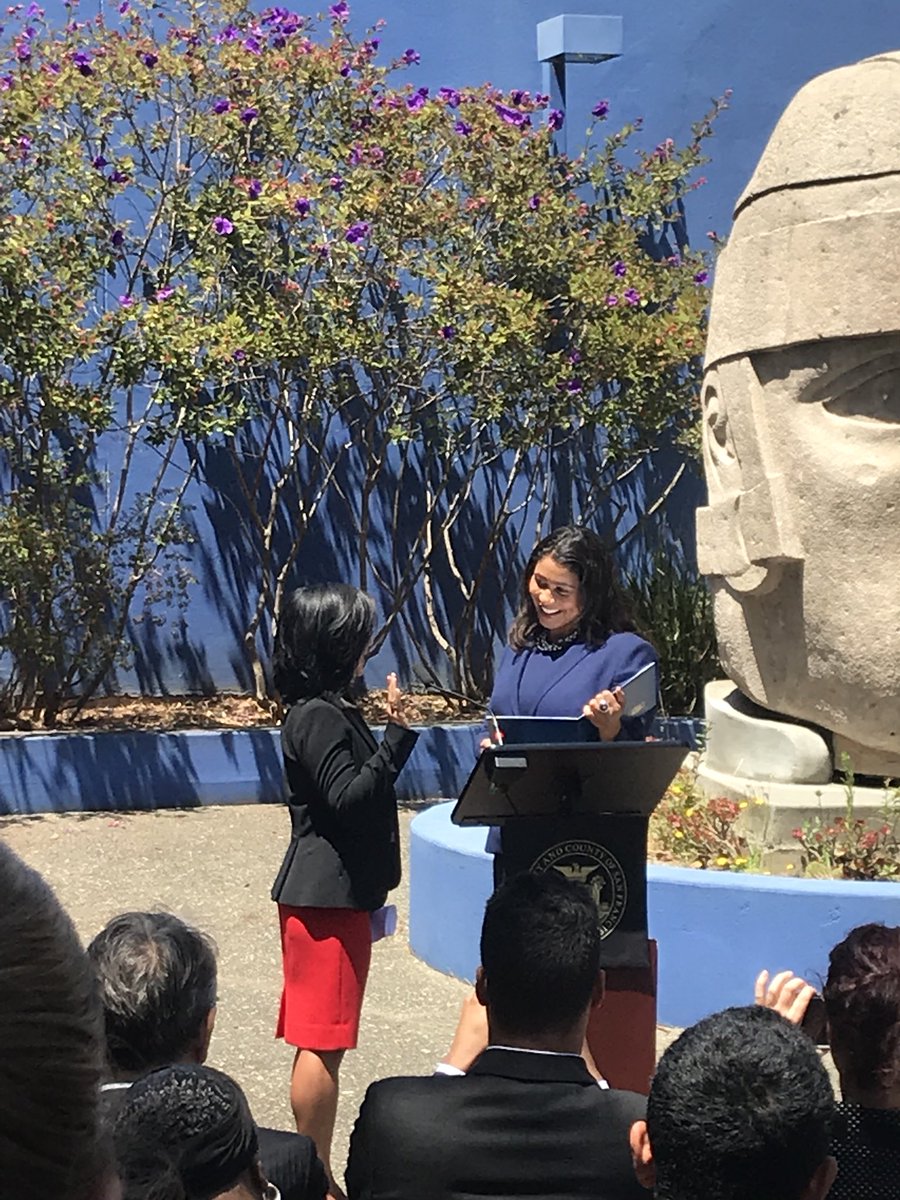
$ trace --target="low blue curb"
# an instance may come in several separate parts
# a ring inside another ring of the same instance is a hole
[[[127,811],[280,801],[281,797],[281,759],[278,729],[257,728],[240,730],[186,731],[167,733],[135,732],[107,732],[92,734],[0,734],[0,815],[19,815],[66,812]],[[475,761],[478,724],[425,727],[399,780],[398,795],[403,802],[457,796]]]

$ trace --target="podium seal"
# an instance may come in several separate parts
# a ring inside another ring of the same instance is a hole
[[[586,839],[572,839],[557,843],[544,851],[531,865],[530,872],[539,875],[553,869],[565,879],[581,883],[589,888],[597,905],[601,938],[605,939],[618,927],[626,908],[628,892],[626,877],[622,867],[616,857],[600,844]]]

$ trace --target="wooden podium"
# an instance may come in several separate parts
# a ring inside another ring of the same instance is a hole
[[[606,997],[589,1024],[588,1042],[596,1063],[612,1087],[647,1093],[655,1061],[656,1013],[656,946],[647,936],[646,859],[648,819],[682,763],[686,748],[673,742],[592,742],[580,743],[533,743],[491,748],[483,752],[454,809],[452,819],[456,824],[500,826],[502,850],[495,879],[524,871],[540,873],[550,870],[587,885],[597,901],[602,940],[601,964],[606,974]]]

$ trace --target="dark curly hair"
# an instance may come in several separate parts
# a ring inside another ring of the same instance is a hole
[[[579,634],[588,646],[601,646],[612,632],[637,631],[620,588],[612,555],[596,532],[579,526],[564,526],[555,530],[537,544],[529,557],[522,579],[519,608],[510,628],[508,640],[513,649],[520,651],[531,645],[540,626],[529,590],[529,584],[537,563],[547,555],[577,577],[584,606],[579,625]]]
[[[278,617],[273,660],[274,684],[282,700],[287,704],[329,693],[341,695],[346,693],[352,683],[358,662],[369,646],[374,628],[375,612],[373,599],[357,588],[344,584],[325,584],[296,589],[285,597]]]
[[[829,1028],[829,1040],[842,1079],[863,1090],[888,1089],[900,1079],[900,928],[871,923],[854,928],[830,953],[828,974],[823,993]]]

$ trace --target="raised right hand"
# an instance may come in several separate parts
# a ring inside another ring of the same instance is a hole
[[[792,971],[784,971],[777,974],[770,980],[768,970],[763,970],[756,979],[755,988],[755,1003],[773,1009],[792,1023],[799,1026],[802,1022],[810,1002],[815,993],[815,988],[803,979],[795,976]]]

